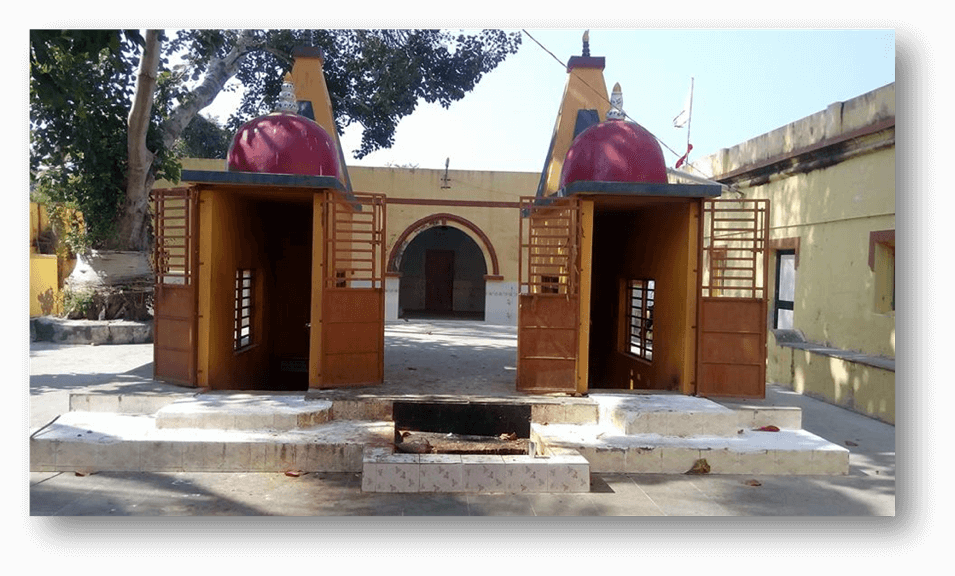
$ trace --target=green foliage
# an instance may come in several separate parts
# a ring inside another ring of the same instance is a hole
[[[257,30],[258,45],[243,61],[236,76],[245,90],[239,109],[228,120],[226,127],[231,135],[246,121],[274,110],[285,73],[291,69],[293,49],[298,46],[319,46],[325,53],[324,70],[339,133],[349,124],[358,123],[363,129],[361,147],[354,152],[359,157],[392,145],[396,127],[401,118],[411,114],[420,100],[439,103],[446,108],[472,90],[481,78],[519,48],[521,36],[497,30],[485,30],[472,34],[456,33],[439,30]],[[212,54],[224,55],[239,36],[236,30],[210,31],[188,31],[173,41],[177,48],[204,57],[195,59],[194,66],[199,70]]]
[[[201,115],[197,115],[183,132],[175,146],[175,152],[180,157],[204,158],[213,159],[225,159],[232,139],[232,133],[215,122]]]
[[[47,197],[54,203],[61,203],[82,211],[86,223],[84,245],[105,246],[113,237],[116,217],[125,195],[127,162],[127,121],[142,39],[137,31],[66,30],[62,31],[32,30],[31,34],[30,79],[31,179],[38,193]],[[154,111],[154,126],[147,139],[147,146],[157,154],[155,169],[158,175],[179,175],[173,157],[163,150],[158,128],[161,115],[169,107],[155,106]]]
[[[216,59],[229,54],[242,34],[240,30],[182,30],[164,42],[146,147],[155,154],[151,169],[154,177],[178,182],[181,168],[176,155],[224,157],[229,138],[242,123],[274,109],[285,73],[291,69],[293,47],[318,46],[326,52],[325,73],[339,131],[356,122],[363,128],[361,146],[355,152],[360,158],[375,150],[391,146],[399,119],[412,113],[421,99],[447,107],[473,89],[479,80],[520,47],[520,35],[494,30],[457,34],[439,30],[256,30],[252,48],[240,61],[236,77],[245,89],[241,105],[223,129],[204,119],[194,120],[170,151],[164,148],[162,126],[177,105],[195,96],[191,91]],[[85,238],[72,241],[76,247],[110,247],[115,238],[117,218],[125,200],[128,167],[127,140],[129,111],[144,40],[137,30],[30,30],[30,163],[32,188],[53,202],[81,210],[85,221]],[[185,64],[171,69],[167,58],[174,54],[184,59]]]
[[[65,290],[64,295],[63,312],[66,317],[73,318],[91,318],[94,311],[95,299],[93,291],[79,291]]]

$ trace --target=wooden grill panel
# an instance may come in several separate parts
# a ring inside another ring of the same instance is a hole
[[[707,396],[726,396],[760,398],[765,397],[767,282],[768,264],[767,260],[769,200],[720,200],[704,200],[701,224],[701,287],[698,326],[698,369],[697,394]]]
[[[154,378],[183,385],[197,386],[197,294],[196,281],[198,216],[197,211],[197,191],[193,189],[178,188],[153,191],[155,211],[154,230],[155,242],[153,263],[155,274],[154,309]]]
[[[322,313],[321,387],[353,386],[382,383],[384,371],[384,274],[385,196],[374,194],[353,194],[354,201],[329,191],[325,197],[323,208],[325,232]]]
[[[517,389],[526,392],[575,392],[579,329],[579,278],[580,204],[577,198],[556,201],[522,198],[521,205],[519,274],[518,347]]]

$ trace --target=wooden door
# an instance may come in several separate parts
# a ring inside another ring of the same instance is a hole
[[[197,386],[197,293],[198,235],[197,190],[184,188],[153,190],[155,206],[154,234],[155,238],[154,264],[155,278],[154,301],[154,378],[172,383],[190,386]]]
[[[321,336],[321,351],[319,388],[382,384],[384,371],[384,274],[385,196],[375,194],[351,194],[347,197],[341,193],[328,191],[323,202],[324,236]]]
[[[579,327],[579,282],[580,204],[578,199],[552,199],[521,198],[519,275],[517,388],[522,391],[540,393],[557,392],[576,393]]]
[[[700,299],[698,324],[697,395],[760,398],[765,396],[767,320],[768,226],[770,205],[768,200],[720,200],[703,200],[703,216],[701,220],[701,248]]]
[[[450,250],[434,250],[430,249],[426,251],[425,266],[425,281],[426,289],[425,308],[430,312],[451,313],[453,309],[454,253]]]

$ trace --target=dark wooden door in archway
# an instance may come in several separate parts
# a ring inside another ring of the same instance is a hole
[[[430,312],[451,313],[453,309],[454,259],[455,254],[453,250],[438,250],[430,249],[426,251],[425,266],[425,307]]]

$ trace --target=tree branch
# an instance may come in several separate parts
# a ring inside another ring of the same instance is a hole
[[[235,44],[226,56],[212,60],[209,64],[201,84],[195,88],[181,104],[175,108],[169,118],[163,124],[163,141],[166,148],[171,148],[175,142],[198,112],[211,104],[227,82],[237,73],[243,57],[256,46],[257,40],[254,30],[242,30],[237,39]]]

